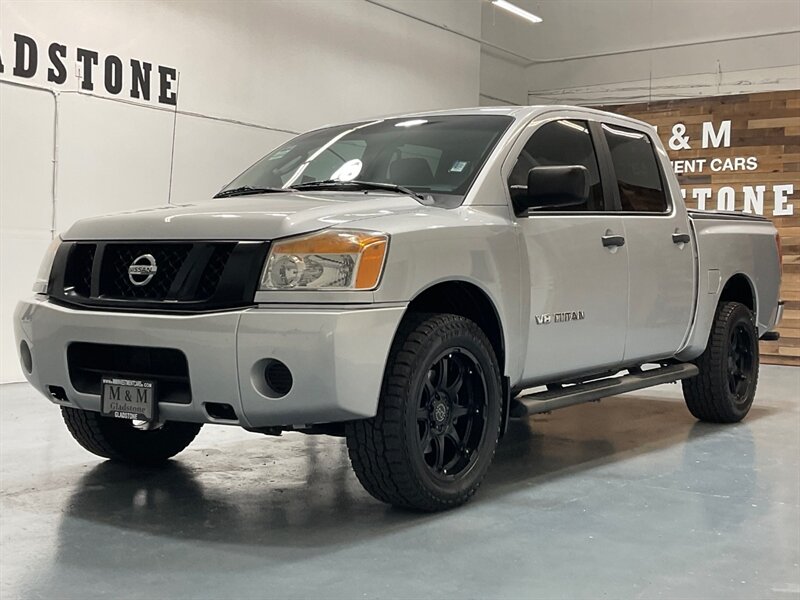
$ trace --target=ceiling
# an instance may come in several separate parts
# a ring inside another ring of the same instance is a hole
[[[589,56],[662,46],[681,45],[693,42],[735,38],[800,30],[800,2],[794,0],[511,0],[517,5],[542,18],[542,23],[532,24],[493,5],[488,0],[482,0],[482,39],[537,62],[579,56]],[[798,63],[798,56],[787,56],[787,64]]]

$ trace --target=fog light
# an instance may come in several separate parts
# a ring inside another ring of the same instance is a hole
[[[33,365],[33,361],[31,352],[27,342],[23,340],[20,344],[20,358],[23,366],[29,375],[32,373]]]
[[[291,373],[287,366],[283,363],[274,359],[268,361],[265,367],[264,374],[266,385],[278,396],[284,396],[289,393],[293,384],[293,378]]]
[[[262,358],[254,363],[250,372],[251,382],[255,390],[264,397],[272,399],[278,399],[287,395],[293,387],[293,377],[291,372],[287,365],[277,359],[271,358]]]

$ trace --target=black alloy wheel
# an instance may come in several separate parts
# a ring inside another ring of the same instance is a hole
[[[476,452],[479,448],[486,432],[487,393],[485,377],[479,363],[470,352],[462,348],[453,348],[440,355],[433,363],[428,371],[420,394],[417,412],[419,450],[425,463],[433,475],[446,480],[456,478],[475,463]]]
[[[754,360],[754,342],[749,332],[743,324],[738,324],[731,332],[729,344],[728,363],[728,384],[730,393],[741,399],[745,397],[749,380],[752,375],[752,371]]]

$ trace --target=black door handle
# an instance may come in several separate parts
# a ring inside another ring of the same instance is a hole
[[[606,247],[619,247],[625,245],[625,240],[624,236],[620,235],[605,235],[601,237],[603,246]]]
[[[674,244],[685,243],[690,243],[690,235],[687,233],[676,233],[678,232],[672,234],[672,240]]]

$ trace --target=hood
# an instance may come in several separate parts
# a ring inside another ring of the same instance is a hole
[[[409,212],[420,209],[420,203],[408,196],[393,194],[353,192],[316,192],[308,193],[266,194],[216,199],[189,204],[160,207],[80,220],[61,235],[64,240],[189,240],[269,240],[317,230],[332,226],[356,222],[360,220]]]

